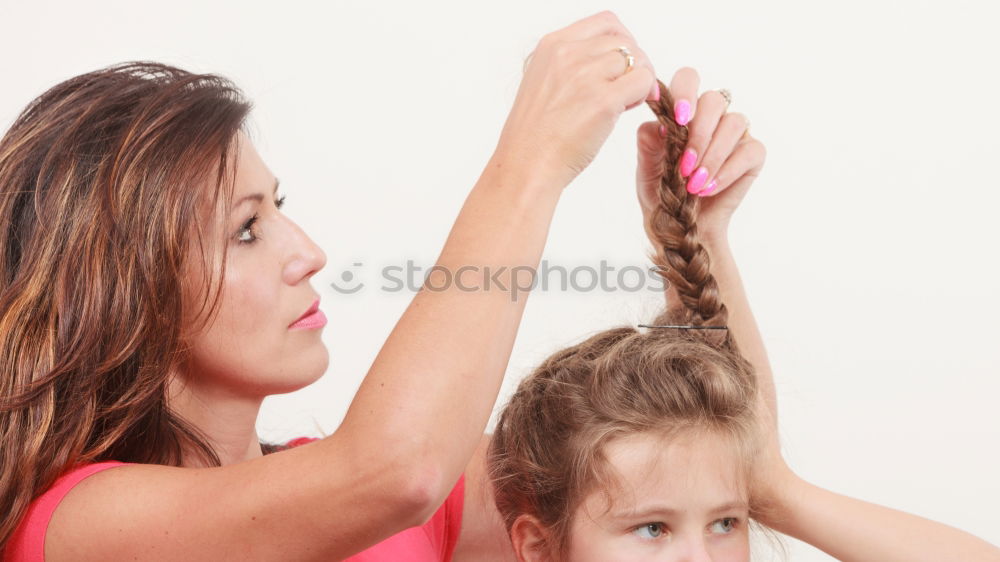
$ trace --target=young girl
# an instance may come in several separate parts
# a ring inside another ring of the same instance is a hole
[[[662,146],[645,153],[667,163],[639,182],[647,230],[657,252],[653,259],[670,285],[669,308],[644,329],[628,326],[609,329],[552,355],[521,383],[501,415],[489,449],[488,466],[495,502],[517,560],[625,561],[648,560],[746,561],[750,559],[749,528],[755,521],[809,543],[842,560],[901,561],[998,561],[1000,549],[952,527],[825,491],[796,477],[782,460],[778,447],[774,390],[765,352],[725,242],[725,224],[763,163],[763,151],[745,133],[745,118],[723,115],[726,103],[716,91],[701,96],[689,134],[672,118],[673,96],[665,88],[659,101],[650,104],[666,131]],[[706,139],[711,139],[707,154],[725,160],[727,172],[710,197],[701,199],[704,174],[680,154],[687,148],[704,155]]]
[[[250,104],[230,81],[154,63],[129,63],[77,76],[46,91],[22,112],[0,141],[0,548],[9,561],[206,560],[447,560],[451,555],[463,516],[463,473],[489,419],[526,299],[511,298],[509,278],[475,293],[457,288],[418,292],[380,352],[336,433],[273,455],[258,439],[254,426],[263,397],[300,389],[323,375],[329,358],[319,334],[326,321],[310,279],[325,265],[325,253],[282,212],[277,181],[243,131]],[[435,268],[452,271],[473,265],[510,271],[537,266],[560,192],[591,162],[622,112],[659,93],[649,60],[613,13],[602,12],[544,36],[535,50],[496,148],[461,210]],[[462,279],[464,288],[477,285],[474,270]]]

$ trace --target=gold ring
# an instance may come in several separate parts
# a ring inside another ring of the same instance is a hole
[[[634,64],[634,58],[631,54],[627,46],[620,46],[616,48],[626,59],[626,67],[623,75],[629,72],[633,68]]]

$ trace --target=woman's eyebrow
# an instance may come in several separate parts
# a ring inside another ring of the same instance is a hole
[[[262,202],[264,198],[264,194],[257,192],[245,196],[240,199],[233,205],[233,209],[237,208],[241,204],[248,200],[254,200],[258,202]],[[280,182],[278,178],[275,178],[273,193],[277,192]]]

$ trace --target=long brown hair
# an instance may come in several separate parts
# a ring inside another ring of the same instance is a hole
[[[616,485],[603,452],[608,443],[624,435],[645,432],[668,437],[690,429],[724,436],[737,451],[744,484],[750,482],[758,436],[755,400],[757,385],[752,365],[741,355],[729,330],[656,328],[643,332],[629,325],[603,331],[550,356],[522,381],[500,415],[487,457],[491,484],[496,505],[509,531],[519,516],[530,515],[548,530],[545,548],[554,559],[562,559],[568,544],[568,532],[574,511],[591,492],[602,492],[610,502]],[[647,103],[667,129],[665,162],[657,207],[651,214],[647,226],[657,244],[652,258],[660,275],[673,287],[681,302],[654,318],[653,325],[725,326],[729,316],[710,268],[709,255],[698,239],[696,220],[700,198],[688,194],[677,164],[687,142],[688,130],[672,120],[673,97],[660,81],[661,100]],[[751,495],[751,516],[757,511]]]
[[[187,302],[182,285],[191,249],[200,250],[204,288],[213,286],[212,271],[225,272],[225,255],[217,270],[212,240],[205,241],[206,209],[214,209],[221,194],[228,210],[235,164],[234,148],[252,105],[232,82],[214,74],[197,74],[154,62],[136,61],[117,64],[65,80],[37,97],[23,110],[0,141],[0,420],[0,551],[33,499],[62,473],[78,464],[107,460],[180,466],[183,454],[192,454],[211,467],[221,463],[202,433],[170,411],[167,402],[168,373],[186,360],[188,325],[183,321],[193,310],[208,311],[207,323],[217,307],[219,294],[206,291],[202,303]]]

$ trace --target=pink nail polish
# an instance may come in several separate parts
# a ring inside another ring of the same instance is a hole
[[[702,166],[692,175],[687,184],[687,191],[692,194],[696,194],[704,184],[707,179],[708,173],[706,168]]]
[[[691,110],[690,103],[686,100],[677,100],[674,108],[675,114],[675,121],[682,126],[687,124],[691,117]]]
[[[661,124],[659,127],[659,133],[661,137],[665,138],[667,135],[666,127],[665,126]]]
[[[697,155],[695,151],[689,148],[684,153],[681,159],[680,166],[680,170],[682,177],[688,177],[694,168],[697,161]]]
[[[717,182],[714,178],[711,182],[709,182],[705,189],[704,189],[696,194],[700,197],[703,197],[709,195],[714,192],[717,186]]]

